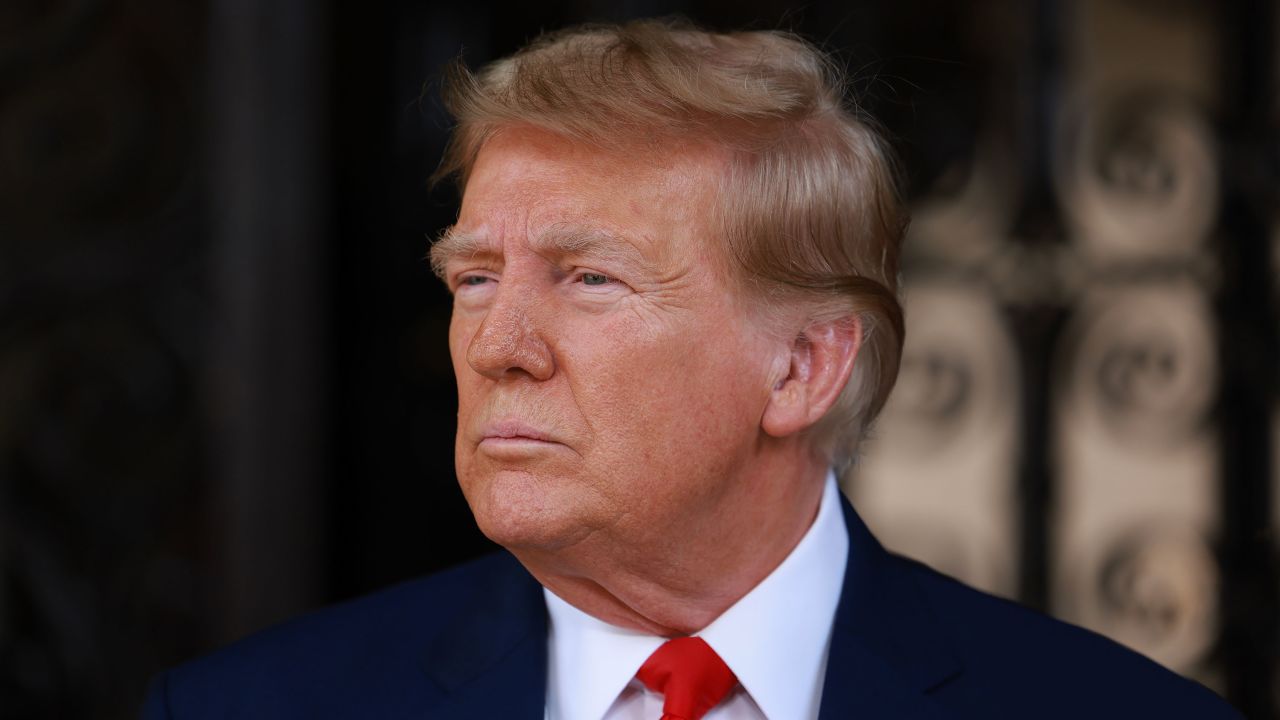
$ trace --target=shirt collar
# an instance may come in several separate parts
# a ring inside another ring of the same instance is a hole
[[[611,625],[581,611],[544,588],[550,618],[548,642],[549,654],[548,670],[547,717],[563,720],[600,720],[646,659],[664,642],[664,638]]]
[[[848,552],[848,539],[834,473],[828,473],[816,518],[808,531],[784,561],[754,588],[698,634],[722,657],[767,718],[815,718],[818,712],[833,620],[841,591]],[[666,639],[613,626],[582,612],[544,589],[550,617],[548,699],[550,717],[572,720],[596,720],[602,717],[650,654]]]
[[[817,718],[832,626],[841,591],[848,551],[848,540],[834,474],[829,472],[816,520],[794,550],[769,576],[698,634],[724,659],[767,718]]]

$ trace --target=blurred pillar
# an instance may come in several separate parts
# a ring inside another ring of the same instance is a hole
[[[325,4],[304,0],[215,0],[210,4],[210,95],[209,99],[211,240],[213,284],[223,325],[214,329],[213,390],[215,474],[212,490],[215,551],[221,562],[220,639],[230,639],[314,605],[322,594],[322,526],[325,481],[321,455],[324,427],[324,278],[329,244],[326,240],[327,13]]]
[[[1224,110],[1220,122],[1224,161],[1222,182],[1223,204],[1219,219],[1224,283],[1217,296],[1217,307],[1223,330],[1219,352],[1224,366],[1222,399],[1223,471],[1222,499],[1226,520],[1222,536],[1224,625],[1221,652],[1226,674],[1225,695],[1250,718],[1280,718],[1280,685],[1277,681],[1280,648],[1280,577],[1277,573],[1275,527],[1280,517],[1271,518],[1270,507],[1280,493],[1271,484],[1276,469],[1272,454],[1272,413],[1277,401],[1277,379],[1280,372],[1280,320],[1277,316],[1276,280],[1268,235],[1276,216],[1277,180],[1280,176],[1277,91],[1276,41],[1280,31],[1275,0],[1237,0],[1214,5],[1219,18],[1221,77]]]

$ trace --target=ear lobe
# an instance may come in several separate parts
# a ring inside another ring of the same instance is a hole
[[[772,390],[762,418],[762,429],[772,437],[785,437],[799,433],[815,425],[833,405],[848,382],[861,343],[862,331],[860,319],[856,316],[848,316],[832,321],[811,324],[792,340],[788,373]]]

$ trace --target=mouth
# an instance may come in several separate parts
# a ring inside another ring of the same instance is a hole
[[[478,446],[481,451],[491,455],[506,456],[526,455],[532,453],[565,446],[548,433],[519,421],[508,420],[492,423],[483,428]]]
[[[482,440],[531,440],[545,442],[555,442],[550,434],[519,421],[508,420],[488,424],[484,429],[482,435]]]

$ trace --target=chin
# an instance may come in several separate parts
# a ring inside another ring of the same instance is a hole
[[[585,523],[573,516],[571,503],[557,499],[556,484],[527,472],[504,471],[482,478],[471,478],[463,485],[464,493],[482,533],[492,541],[511,550],[553,550],[572,543],[589,533]]]

